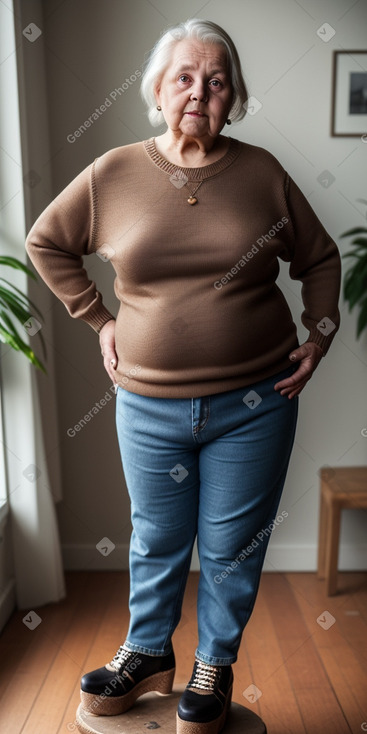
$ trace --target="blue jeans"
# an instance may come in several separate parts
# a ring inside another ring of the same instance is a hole
[[[164,655],[170,652],[172,635],[180,619],[182,602],[196,535],[200,564],[200,572],[197,603],[198,635],[197,658],[209,664],[228,665],[235,662],[243,631],[254,607],[267,545],[276,518],[294,439],[298,409],[298,398],[289,399],[274,390],[274,384],[294,372],[297,367],[293,365],[276,375],[246,387],[205,397],[178,399],[145,397],[118,387],[116,418],[121,457],[130,499],[133,529],[130,546],[130,624],[125,645],[132,650],[152,655]]]

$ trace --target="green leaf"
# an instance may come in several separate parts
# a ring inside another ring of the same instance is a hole
[[[7,312],[3,310],[0,311],[0,316],[2,319],[5,325],[10,331],[13,335],[20,339],[20,338],[14,325]]]
[[[18,351],[20,350],[20,347],[16,338],[9,332],[0,325],[0,337],[3,342],[8,344],[14,349]]]
[[[359,249],[357,249],[357,250],[353,252],[349,252],[342,255],[342,258],[353,257],[358,258],[358,259],[364,255],[363,251]]]
[[[367,235],[365,238],[359,237],[353,240],[351,244],[365,248],[367,247]]]
[[[348,304],[348,310],[351,311],[354,307],[358,305],[360,309],[357,322],[357,339],[367,326],[367,227],[355,227],[343,233],[340,237],[354,237],[351,244],[355,249],[343,255],[342,258],[354,258],[344,276],[343,283],[343,295]],[[360,199],[361,203],[366,203],[364,200]]]
[[[357,260],[346,273],[344,277],[344,281],[343,285],[344,289],[344,296],[346,300],[350,300],[355,292],[355,290],[362,290],[362,297],[367,291],[367,257],[365,256]]]
[[[4,310],[0,310],[0,316],[5,324],[6,328],[0,324],[0,333],[5,341],[13,348],[21,352],[37,367],[46,373],[46,369],[40,360],[36,356],[33,350],[24,341],[20,336],[8,315]]]
[[[0,304],[2,307],[0,311],[0,339],[7,343],[14,349],[23,353],[32,364],[46,373],[45,367],[35,354],[33,350],[20,336],[10,316],[11,314],[24,328],[24,324],[33,316],[31,310],[36,313],[42,321],[42,314],[35,304],[29,299],[28,295],[24,293],[16,286],[1,276],[0,281],[6,284],[7,288],[0,286]],[[37,277],[26,265],[16,258],[8,256],[0,256],[0,266],[11,267],[24,273],[36,281]],[[44,356],[46,356],[46,348],[44,339],[42,333],[38,332]]]
[[[365,270],[360,268],[358,263],[352,270],[350,276],[346,279],[345,286],[345,293],[346,297],[349,302],[349,307],[350,311],[367,293],[367,280]]]
[[[348,308],[349,312],[351,310],[350,303],[350,298],[352,297],[353,289],[353,279],[351,278],[345,278],[344,283],[343,290],[343,294],[344,298],[348,303]]]
[[[47,372],[43,364],[37,357],[34,352],[28,345],[24,344],[24,347],[22,347],[22,351],[32,364],[33,364],[46,374],[47,374]]]
[[[24,308],[28,308],[26,309],[29,310],[29,305],[27,300],[25,296],[7,288],[0,284],[0,292],[4,300],[15,301]]]
[[[23,263],[19,260],[15,258],[8,256],[0,256],[0,265],[8,266],[20,270],[37,281],[35,274]]]
[[[15,300],[13,301],[9,299],[5,302],[0,293],[0,299],[4,307],[14,315],[19,322],[23,325],[32,315],[27,311]]]
[[[367,297],[362,304],[361,307],[357,322],[357,339],[358,339],[364,329],[367,328]]]
[[[42,319],[42,315],[38,308],[37,307],[30,298],[14,285],[12,284],[4,278],[0,277],[0,281],[4,282],[16,291],[23,300],[25,305],[29,308],[29,306],[38,314],[41,319]]]
[[[359,280],[356,279],[353,284],[353,289],[349,296],[349,307],[351,311],[365,293],[365,288],[362,286],[364,285],[360,278]]]
[[[359,234],[363,233],[367,235],[367,228],[366,228],[356,227],[358,228],[354,228],[340,235],[340,237],[342,237],[351,236],[355,234]]]

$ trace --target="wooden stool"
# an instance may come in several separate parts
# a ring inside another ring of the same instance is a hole
[[[325,467],[320,470],[321,488],[321,496],[319,534],[318,563],[318,578],[322,579],[326,578],[326,587],[328,596],[335,594],[337,590],[338,556],[339,550],[340,520],[341,510],[346,508],[353,509],[367,509],[367,467],[363,466],[355,467]]]
[[[98,716],[84,711],[80,704],[77,711],[75,723],[82,734],[142,734],[154,729],[159,729],[159,734],[176,734],[176,714],[178,702],[184,688],[174,689],[172,693],[165,696],[154,693],[146,693],[138,699],[130,710],[120,716]],[[266,727],[260,718],[253,712],[239,704],[232,702],[225,726],[222,730],[223,734],[266,734]]]

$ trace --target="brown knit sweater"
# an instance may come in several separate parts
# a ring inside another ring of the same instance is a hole
[[[340,256],[337,248],[297,186],[269,151],[231,138],[228,152],[218,161],[201,168],[180,168],[161,157],[152,139],[110,150],[81,172],[38,217],[27,238],[26,249],[35,267],[72,316],[83,319],[97,331],[113,316],[104,306],[99,292],[84,270],[82,256],[94,253],[109,261],[116,273],[115,292],[120,304],[116,324],[117,382],[129,391],[148,396],[173,398],[196,397],[239,388],[277,373],[290,365],[289,354],[299,343],[289,307],[276,282],[279,271],[279,259],[290,262],[290,278],[302,281],[303,323],[309,331],[309,340],[321,346],[325,355],[339,325]],[[194,207],[186,201],[200,182]]]

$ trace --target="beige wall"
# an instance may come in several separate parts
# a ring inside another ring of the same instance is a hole
[[[200,2],[89,0],[44,1],[43,34],[45,42],[51,155],[49,160],[39,159],[38,173],[51,170],[53,187],[43,195],[49,201],[83,168],[107,149],[139,141],[156,133],[149,125],[139,95],[139,82],[132,83],[89,129],[73,142],[66,140],[103,101],[141,66],[144,58],[165,26],[198,15],[221,24],[232,37],[239,51],[251,94],[257,97],[263,105],[259,113],[224,131],[239,139],[262,146],[274,153],[303,190],[319,217],[344,251],[348,244],[337,238],[347,228],[365,223],[366,207],[356,199],[366,197],[364,174],[366,169],[367,147],[359,138],[330,138],[331,68],[333,49],[362,49],[365,45],[367,12],[365,0],[355,3],[350,0],[247,0],[211,0],[200,12]],[[71,321],[62,305],[54,299],[48,318],[53,324],[53,336],[49,344],[56,359],[60,442],[52,449],[61,456],[63,501],[57,506],[66,565],[75,568],[119,567],[126,563],[130,529],[128,500],[122,473],[114,427],[113,399],[73,438],[66,434],[109,390],[109,381],[102,367],[97,336],[85,324]],[[366,463],[367,440],[360,432],[367,424],[367,339],[355,340],[356,314],[349,315],[342,301],[342,326],[330,352],[301,397],[299,427],[281,507],[290,514],[272,538],[266,567],[284,570],[315,569],[318,514],[318,470],[321,465],[349,465]],[[341,563],[342,568],[363,568],[366,556],[366,515],[349,511],[343,520]],[[107,306],[116,312],[111,266],[92,256],[86,264],[104,295]],[[299,284],[289,280],[286,267],[282,267],[280,281],[303,338],[305,333],[300,321],[301,305]],[[104,535],[112,540],[117,549],[104,559],[94,547]],[[337,32],[329,42],[322,41],[315,31],[327,21]],[[326,169],[336,177],[330,188],[323,188],[316,178]]]

